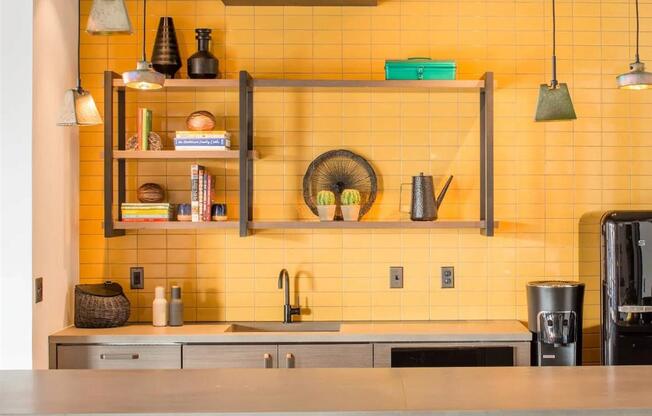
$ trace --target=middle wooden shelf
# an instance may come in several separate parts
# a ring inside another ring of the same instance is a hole
[[[202,150],[192,151],[164,150],[157,151],[119,150],[113,150],[113,159],[184,159],[188,160],[201,159],[231,159],[238,160],[240,155],[240,150],[226,150],[206,151]],[[259,159],[259,152],[253,149],[249,154],[250,159],[255,160]]]

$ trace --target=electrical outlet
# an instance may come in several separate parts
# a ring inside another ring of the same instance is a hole
[[[144,289],[144,267],[130,267],[130,289]]]
[[[445,266],[441,267],[441,288],[454,288],[454,267],[452,266]]]
[[[403,267],[396,266],[392,266],[391,268],[390,266],[390,288],[403,288]]]
[[[35,303],[39,303],[43,301],[43,277],[39,277],[35,279],[34,284],[34,301]]]

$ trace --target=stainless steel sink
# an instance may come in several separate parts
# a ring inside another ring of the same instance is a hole
[[[340,322],[299,322],[286,324],[278,322],[260,322],[258,323],[235,323],[231,324],[227,332],[338,332],[340,329]]]

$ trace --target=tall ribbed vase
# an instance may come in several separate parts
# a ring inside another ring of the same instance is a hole
[[[151,60],[153,68],[157,71],[164,74],[168,78],[173,78],[182,65],[174,24],[172,17],[161,17],[159,23],[156,37],[153,49]]]

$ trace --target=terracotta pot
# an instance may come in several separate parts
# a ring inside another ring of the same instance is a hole
[[[336,209],[337,205],[318,205],[317,208],[319,216],[320,221],[333,221],[335,214]]]
[[[344,221],[358,221],[359,219],[360,205],[342,205],[341,208]]]

